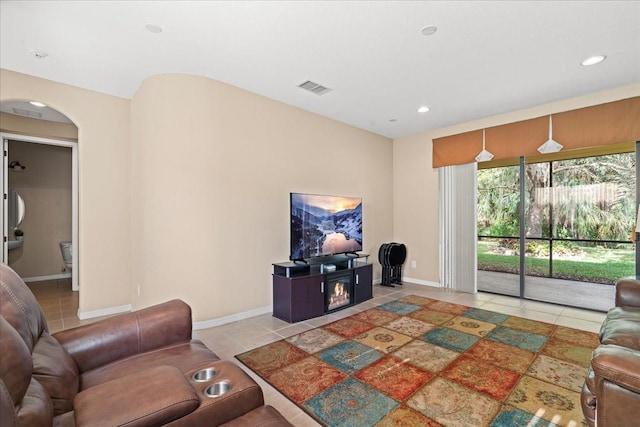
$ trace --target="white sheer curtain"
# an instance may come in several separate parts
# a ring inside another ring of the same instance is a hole
[[[443,287],[465,292],[477,293],[477,225],[476,214],[477,192],[477,163],[463,165],[439,167],[439,209],[440,231],[439,241],[440,257],[440,280]]]

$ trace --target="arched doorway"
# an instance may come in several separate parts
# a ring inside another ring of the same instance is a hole
[[[2,124],[3,162],[0,182],[3,193],[8,195],[3,201],[2,218],[3,262],[9,263],[17,257],[16,248],[25,252],[27,262],[22,262],[25,271],[20,275],[34,281],[71,276],[72,290],[79,291],[78,234],[78,171],[77,128],[69,118],[50,107],[34,105],[28,101],[3,101],[0,105]],[[23,203],[26,221],[24,227],[23,245],[19,245],[15,232],[18,227],[13,223],[11,196],[17,192],[12,187],[12,180],[28,197],[30,203]],[[71,262],[65,264],[60,247],[60,242],[71,242]],[[13,155],[18,153],[29,158],[29,162],[21,161]],[[35,270],[33,264],[43,265]],[[32,163],[31,169],[27,163]]]

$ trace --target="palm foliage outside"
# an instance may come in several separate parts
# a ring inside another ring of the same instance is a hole
[[[614,283],[619,277],[635,274],[634,249],[630,241],[631,230],[635,220],[635,153],[613,155],[531,164],[525,166],[525,236],[526,274],[600,283]],[[487,239],[480,237],[478,245],[478,268],[482,270],[516,272],[519,267],[520,198],[519,189],[519,166],[479,170],[478,175],[478,236],[494,237],[498,239]]]

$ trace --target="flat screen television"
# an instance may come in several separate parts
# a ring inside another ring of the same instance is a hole
[[[290,224],[291,260],[302,260],[315,257],[345,253],[354,253],[362,250],[362,198],[295,193],[290,193]]]

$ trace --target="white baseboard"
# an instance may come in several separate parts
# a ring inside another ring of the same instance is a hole
[[[99,317],[128,312],[132,312],[132,305],[130,304],[125,305],[110,307],[102,309],[82,312],[79,308],[78,313],[78,319],[83,320]]]
[[[195,322],[193,322],[193,330],[200,330],[223,325],[237,321],[246,319],[260,315],[272,313],[272,305],[263,307],[218,318]],[[131,304],[84,312],[78,311],[78,316],[81,320],[132,311]],[[435,287],[441,287],[440,283],[405,277],[403,277],[403,282],[411,283],[421,285]],[[381,279],[377,279],[372,283],[377,284],[381,284]]]
[[[193,329],[196,330],[209,328],[218,326],[272,312],[272,307],[269,306],[264,307],[223,317],[193,323]],[[102,309],[84,312],[78,311],[78,316],[80,320],[82,320],[99,317],[122,313],[128,312],[132,312],[132,305],[129,304],[120,306],[110,307]]]
[[[436,282],[422,280],[420,279],[416,279],[408,277],[403,277],[402,280],[403,284],[405,282],[414,284],[434,287],[438,287],[439,288],[443,286],[440,283]],[[383,283],[381,279],[377,279],[373,281],[374,285]]]
[[[243,320],[263,314],[272,313],[272,306],[268,306],[260,308],[252,310],[218,318],[203,321],[195,322],[193,324],[193,329],[196,330],[204,329],[222,325],[241,320]]]
[[[38,276],[23,278],[24,283],[33,282],[44,281],[61,279],[72,278],[71,273],[64,273],[55,275]]]
[[[418,279],[416,279],[408,277],[404,277],[402,278],[403,282],[411,283],[421,285],[435,287],[441,288],[442,286],[440,283]]]

